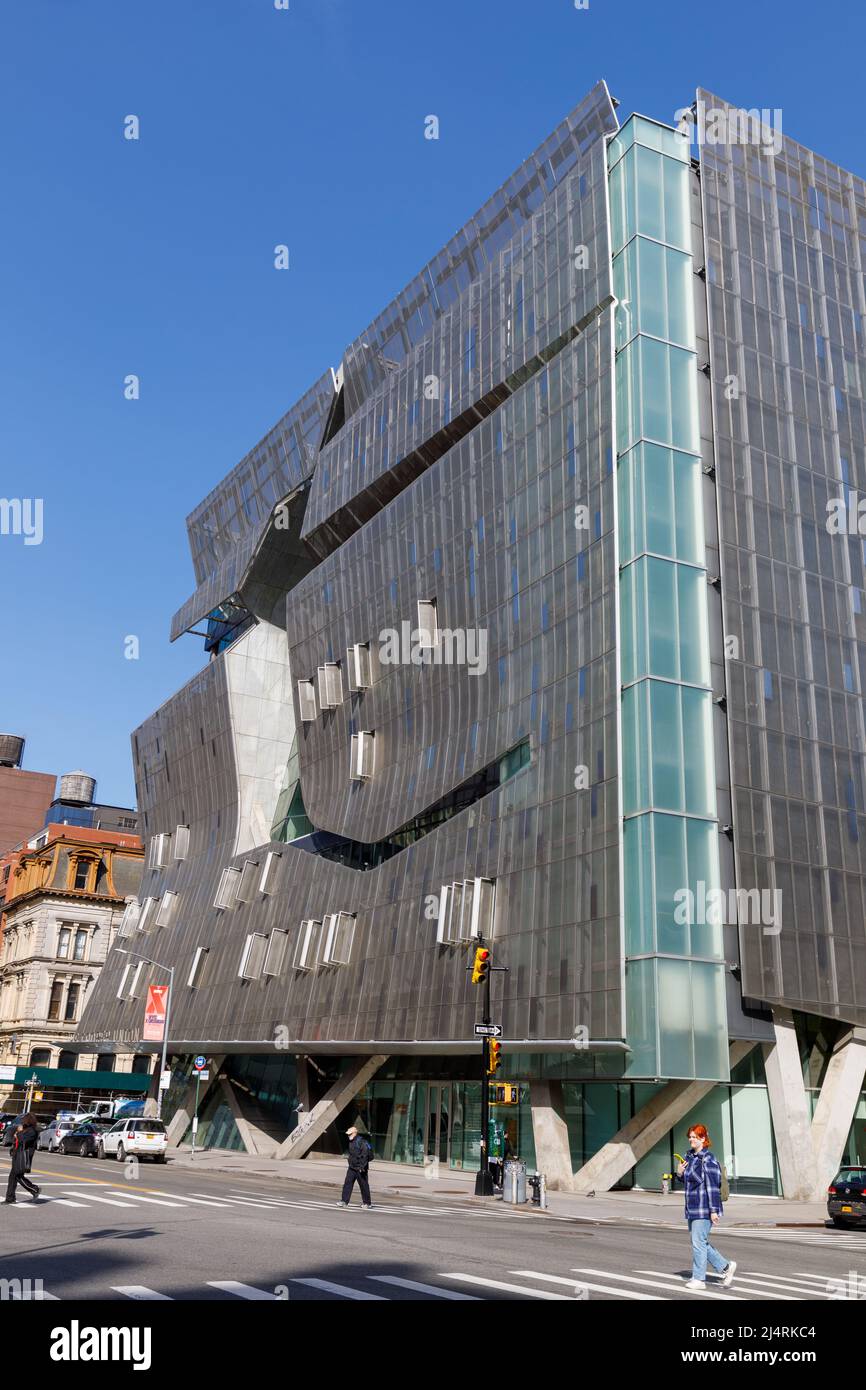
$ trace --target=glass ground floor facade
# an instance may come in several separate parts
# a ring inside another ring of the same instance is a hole
[[[345,1129],[354,1122],[369,1135],[377,1159],[418,1167],[437,1162],[440,1170],[478,1169],[482,1082],[469,1078],[469,1058],[394,1057],[363,1087],[315,1146],[315,1153],[336,1154],[345,1151]],[[708,1127],[715,1152],[726,1165],[732,1193],[777,1196],[781,1189],[761,1048],[755,1048],[733,1071],[730,1083],[716,1084],[691,1112],[641,1159],[619,1187],[657,1190],[674,1163],[673,1154],[685,1152],[687,1126],[700,1122]],[[501,1157],[507,1143],[532,1171],[537,1165],[530,1104],[533,1077],[560,1081],[574,1172],[596,1153],[664,1085],[607,1078],[568,1077],[569,1059],[534,1056],[514,1060],[500,1079],[517,1082],[519,1103],[490,1107],[490,1153]],[[244,1151],[238,1115],[279,1141],[296,1126],[302,1103],[298,1061],[294,1056],[238,1056],[228,1057],[201,1097],[197,1147]],[[306,1109],[311,1108],[343,1071],[351,1059],[307,1057]],[[842,1158],[843,1162],[866,1163],[866,1091],[861,1096]],[[170,1118],[184,1093],[192,1071],[191,1058],[175,1059],[165,1113]],[[807,1086],[813,1112],[821,1089],[814,1084]]]

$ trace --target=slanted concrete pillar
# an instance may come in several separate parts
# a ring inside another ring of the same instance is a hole
[[[683,1081],[670,1082],[654,1096],[575,1174],[572,1190],[579,1193],[610,1190],[675,1125],[689,1113],[718,1083],[714,1081]],[[754,1041],[731,1041],[729,1053],[732,1068],[755,1047]]]
[[[775,1042],[763,1044],[768,1094],[781,1179],[783,1197],[794,1200],[811,1200],[815,1187],[815,1167],[811,1123],[793,1017],[790,1010],[774,1006],[772,1011]]]
[[[530,1100],[537,1169],[546,1175],[548,1189],[566,1192],[572,1190],[573,1174],[561,1081],[533,1081],[530,1085]]]
[[[335,1083],[278,1148],[276,1157],[283,1159],[304,1157],[317,1140],[387,1059],[387,1053],[355,1058],[343,1076]]]
[[[813,1200],[821,1200],[826,1193],[826,1188],[838,1170],[866,1074],[866,1029],[854,1028],[840,1041],[830,1059],[812,1122],[811,1131],[815,1170],[815,1182],[812,1196]]]
[[[179,1145],[192,1120],[195,1106],[196,1084],[194,1078],[186,1087],[182,1101],[167,1127],[167,1142],[170,1147]],[[224,1055],[208,1058],[209,1081],[199,1086],[199,1103],[201,1107],[210,1088],[215,1082],[225,1059]]]

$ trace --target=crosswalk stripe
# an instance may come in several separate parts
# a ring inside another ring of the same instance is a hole
[[[229,1203],[213,1199],[202,1199],[183,1193],[183,1202],[189,1202],[194,1204],[229,1209]],[[171,1194],[162,1192],[159,1190],[154,1190],[161,1196],[170,1196]]]
[[[749,1287],[745,1290],[753,1297],[763,1296],[779,1301],[798,1301],[794,1292],[790,1290],[786,1293],[781,1293],[772,1289],[765,1289],[758,1287]],[[669,1279],[676,1277],[664,1272],[649,1270],[638,1270],[638,1274],[647,1274]],[[715,1291],[717,1285],[707,1282],[707,1292]],[[735,1277],[735,1284],[739,1285],[745,1281]],[[785,1288],[785,1285],[778,1285],[777,1288]],[[729,1296],[736,1297],[736,1291]],[[733,1285],[728,1287],[734,1289]]]
[[[270,1291],[260,1289],[238,1281],[230,1280],[226,1281],[207,1281],[208,1286],[232,1294],[249,1301],[279,1301],[276,1294]]]
[[[572,1301],[565,1295],[552,1292],[462,1273],[446,1273],[440,1276],[506,1292],[516,1293],[529,1297],[552,1301]]]
[[[697,1298],[707,1298],[726,1301],[739,1301],[735,1295],[723,1294],[713,1289],[708,1288],[703,1292],[686,1289],[683,1281],[678,1280],[675,1276],[669,1275],[662,1276],[671,1282],[661,1284],[657,1281],[618,1273],[591,1268],[574,1268],[573,1273],[588,1274],[608,1278],[650,1287],[672,1289],[682,1292],[687,1296],[693,1296]]]
[[[760,1271],[750,1269],[748,1275],[759,1278],[776,1278],[791,1284],[792,1288],[811,1288],[817,1286],[823,1286],[828,1280],[837,1276],[818,1274],[793,1274],[789,1275],[773,1274],[766,1274]]]
[[[77,1202],[50,1196],[42,1196],[35,1202],[26,1202],[16,1201],[15,1205],[18,1205],[20,1209],[30,1209],[48,1202],[74,1207],[84,1208],[86,1204],[81,1202]]]
[[[389,1301],[382,1296],[317,1278],[292,1278],[290,1282],[306,1285],[327,1292],[331,1292],[350,1299],[361,1301]]]
[[[544,1280],[564,1285],[576,1290],[574,1297],[579,1297],[579,1290],[585,1288],[617,1295],[635,1300],[648,1301],[667,1301],[664,1295],[650,1294],[630,1289],[618,1288],[611,1286],[592,1283],[582,1280],[575,1280],[530,1270],[508,1271],[517,1276]]]
[[[396,1276],[388,1275],[370,1275],[369,1278],[376,1281],[454,1301],[480,1301],[476,1295],[465,1294],[459,1291],[446,1289]]]
[[[267,1204],[259,1202],[258,1203],[252,1202],[247,1199],[242,1199],[231,1197],[225,1197],[220,1200],[231,1205],[240,1206],[242,1209],[251,1206],[263,1210],[271,1209]],[[199,1198],[203,1197],[203,1194],[193,1194]]]
[[[92,1201],[117,1207],[127,1207],[132,1208],[134,1204],[126,1201],[121,1201],[100,1196],[89,1192],[84,1193],[73,1190],[67,1189],[67,1192],[73,1197],[86,1197],[88,1201]],[[48,1200],[59,1200],[54,1198]]]
[[[137,1193],[132,1193],[125,1190],[119,1192],[112,1189],[111,1191],[113,1196],[125,1196],[135,1201],[177,1208],[182,1207],[182,1203],[177,1201],[163,1199]]]
[[[130,1285],[126,1286],[110,1286],[114,1291],[134,1300],[145,1301],[173,1301],[170,1296],[158,1292],[145,1286],[137,1285]]]

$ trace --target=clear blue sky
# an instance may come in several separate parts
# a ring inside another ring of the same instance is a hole
[[[741,106],[781,107],[784,131],[864,177],[863,10],[851,0],[679,7],[659,0],[595,0],[582,12],[569,0],[296,0],[285,13],[269,0],[3,0],[0,4],[0,276],[0,497],[44,498],[44,541],[37,547],[0,535],[0,586],[5,614],[0,729],[27,736],[26,767],[60,773],[81,766],[98,778],[100,799],[129,805],[134,798],[129,732],[203,664],[200,643],[192,636],[168,645],[169,617],[193,588],[184,517],[328,365],[337,366],[343,347],[601,76],[623,105],[669,121],[702,84]],[[272,269],[276,243],[290,246],[291,270]],[[141,400],[124,401],[123,378],[140,375]],[[142,121],[138,143],[122,139],[128,113]],[[423,139],[424,116],[440,118],[439,142]],[[140,638],[140,660],[123,659],[127,634]]]

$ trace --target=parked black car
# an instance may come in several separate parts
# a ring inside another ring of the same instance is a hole
[[[94,1120],[84,1122],[78,1125],[70,1132],[64,1135],[59,1142],[58,1150],[62,1155],[77,1154],[83,1157],[95,1157],[97,1150],[98,1137],[109,1128],[111,1123]]]
[[[845,1227],[862,1223],[866,1224],[866,1167],[856,1166],[847,1166],[842,1168],[829,1187],[827,1208],[834,1225],[838,1227]]]

